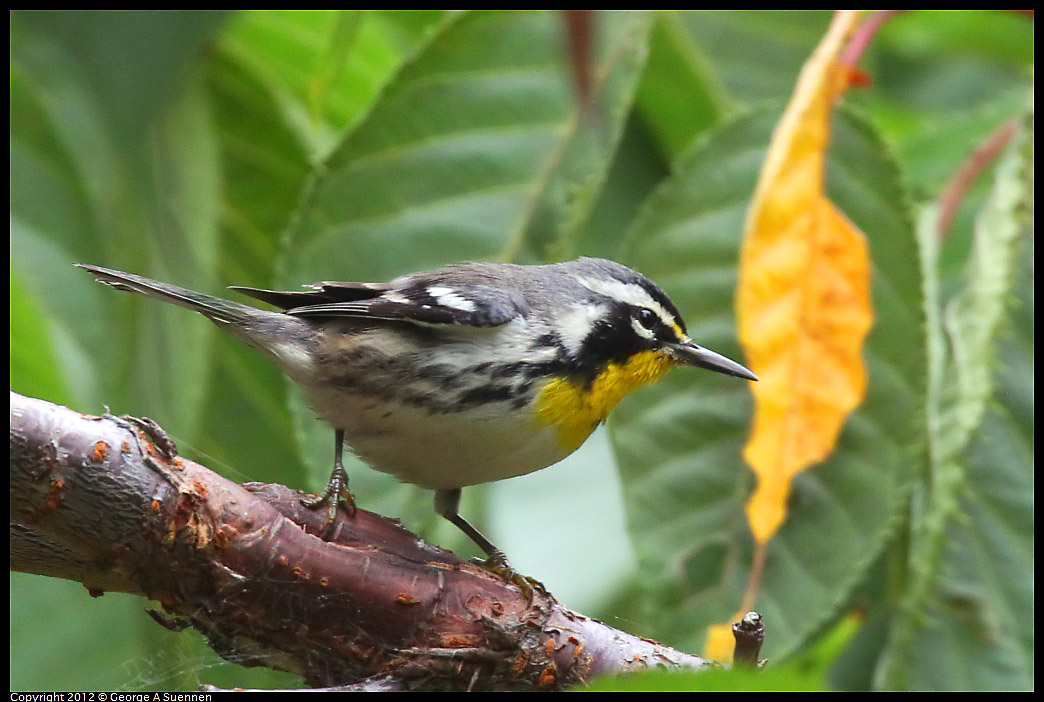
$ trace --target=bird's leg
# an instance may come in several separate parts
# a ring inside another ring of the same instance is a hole
[[[480,532],[459,514],[459,505],[462,489],[451,489],[447,490],[435,490],[435,511],[456,526],[487,554],[487,560],[479,562],[482,566],[509,582],[518,586],[528,601],[532,602],[534,587],[547,594],[546,589],[539,581],[516,572],[511,566],[503,552],[495,546]]]
[[[339,505],[343,503],[348,516],[354,516],[356,509],[354,497],[348,488],[348,477],[343,465],[344,430],[337,429],[335,433],[334,467],[324,491],[319,495],[311,499],[302,500],[302,504],[311,509],[316,509],[328,504],[328,515],[325,526],[328,531],[335,521]]]

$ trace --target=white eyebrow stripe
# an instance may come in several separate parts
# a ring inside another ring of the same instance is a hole
[[[427,288],[427,292],[439,305],[468,312],[474,312],[477,308],[474,302],[463,297],[453,289],[441,286],[432,286]]]
[[[607,280],[584,277],[579,277],[578,282],[593,292],[633,305],[650,309],[669,327],[677,326],[677,319],[669,312],[642,287],[633,283],[626,283],[615,279]]]
[[[566,311],[554,319],[554,328],[557,336],[569,354],[576,358],[582,349],[583,343],[590,334],[599,320],[603,319],[609,311],[606,306],[586,303],[578,303],[573,305]]]

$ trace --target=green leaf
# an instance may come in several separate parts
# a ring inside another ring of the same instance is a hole
[[[900,615],[894,619],[885,656],[877,673],[877,685],[892,689],[931,687],[937,689],[1032,689],[1032,624],[1025,619],[1033,603],[1032,568],[1032,401],[1022,388],[1032,376],[1032,324],[1026,324],[1024,309],[1032,307],[1032,127],[1028,127],[1017,136],[997,170],[992,194],[977,221],[974,255],[970,257],[962,289],[941,314],[938,290],[929,287],[930,359],[929,409],[931,434],[928,481],[916,496],[911,524],[908,580],[900,597]],[[935,219],[930,212],[921,231],[928,265],[933,264],[932,246],[936,235]],[[1008,321],[1013,309],[1019,322]],[[1006,363],[996,362],[1000,350]]]
[[[908,107],[937,111],[941,108],[967,108],[995,98],[997,87],[1032,68],[1034,59],[1034,26],[1032,17],[1020,16],[1012,12],[991,10],[938,12],[927,10],[907,12],[886,23],[875,38],[876,56],[874,69],[883,85]]]
[[[915,202],[935,201],[969,156],[1001,122],[1022,109],[1026,87],[1032,85],[1033,19],[1007,11],[982,10],[978,11],[907,11],[889,19],[875,36],[859,66],[870,77],[870,85],[850,92],[850,100],[864,109],[895,144]],[[986,200],[989,178],[980,178],[965,196],[940,255],[940,278],[945,286],[958,277],[971,245],[974,215]]]
[[[583,230],[576,239],[576,250],[584,255],[618,260],[625,243],[625,237],[646,199],[670,173],[668,161],[664,159],[660,145],[656,143],[656,137],[641,119],[632,116],[626,127],[601,193]]]
[[[222,39],[222,47],[236,65],[251,72],[266,83],[279,103],[284,119],[295,126],[313,159],[318,162],[335,146],[344,128],[366,112],[383,84],[389,79],[418,41],[441,16],[433,12],[402,11],[403,17],[390,17],[385,13],[355,10],[253,10],[238,14]]]
[[[539,260],[585,253],[628,259],[669,288],[701,343],[736,354],[731,308],[738,232],[774,117],[759,113],[716,128],[725,111],[789,94],[798,70],[829,21],[828,12],[701,12],[652,15],[606,12],[596,17],[594,114],[578,116],[557,13],[386,11],[187,13],[15,13],[11,17],[11,386],[89,411],[146,413],[172,431],[182,450],[243,479],[278,480],[299,488],[320,486],[331,463],[332,433],[301,405],[300,395],[263,356],[213,331],[204,318],[102,287],[69,263],[87,261],[140,272],[217,294],[219,281],[269,287],[325,278],[381,278],[463,258]],[[869,356],[872,396],[849,424],[842,453],[798,481],[785,531],[770,552],[763,594],[771,666],[837,613],[860,577],[880,583],[859,595],[871,604],[855,687],[869,687],[871,662],[894,655],[881,669],[915,687],[1030,688],[1033,682],[1032,577],[1032,238],[1014,257],[1022,269],[997,318],[996,296],[978,282],[948,308],[939,300],[963,262],[980,193],[969,197],[941,259],[922,273],[932,304],[922,305],[921,279],[890,157],[867,126],[841,118],[829,177],[835,199],[872,239],[877,320]],[[632,457],[626,471],[628,511],[644,563],[620,613],[627,628],[695,648],[703,627],[733,614],[751,556],[741,509],[752,480],[738,459],[750,406],[743,387],[679,370],[663,385],[626,400],[613,430],[618,455]],[[921,197],[931,197],[1032,80],[1032,22],[1007,12],[908,12],[885,24],[862,61],[874,83],[846,97],[866,110],[900,153],[904,175]],[[213,682],[229,687],[287,685],[216,659],[196,637],[163,631],[120,597],[88,601],[80,585],[13,576],[12,689],[167,689]],[[897,539],[869,574],[912,466],[928,415],[936,458],[950,451],[955,460],[937,464],[916,518],[930,557],[896,568],[910,542]],[[523,500],[465,490],[466,515],[494,511],[509,534],[532,533],[534,573],[555,567],[587,595],[613,586],[612,574],[587,588],[584,567],[559,567]],[[430,510],[430,493],[353,465],[352,484],[368,509],[423,517],[448,545],[466,542]],[[637,206],[664,176],[663,148],[673,154],[709,128],[713,132],[676,164],[677,173],[630,226]],[[931,416],[924,408],[924,309],[933,333]],[[83,661],[55,668],[71,635]],[[605,484],[574,499],[600,499],[602,510],[615,509]],[[896,593],[916,605],[894,614]],[[1009,221],[1001,214],[987,228],[1001,234]],[[953,348],[973,372],[958,375]],[[562,524],[544,519],[556,539]],[[632,233],[621,258],[621,231]]]
[[[975,107],[956,110],[951,114],[939,110],[924,114],[916,114],[917,126],[904,130],[897,144],[899,155],[912,187],[926,199],[933,199],[941,195],[944,188],[973,150],[983,142],[995,128],[1011,115],[1020,111],[1024,102],[1025,87],[1015,84],[1008,89],[993,95],[991,100]],[[887,108],[878,101],[874,108],[882,112]]]
[[[329,158],[300,213],[300,222],[291,232],[292,248],[288,272],[303,272],[294,281],[307,279],[307,272],[335,269],[339,278],[388,277],[456,260],[487,258],[527,249],[530,228],[541,207],[551,207],[554,228],[532,236],[554,236],[577,217],[570,208],[590,179],[604,173],[615,140],[606,141],[601,153],[570,158],[570,149],[582,150],[578,112],[560,43],[557,15],[543,12],[475,12],[457,16],[442,29],[387,87],[368,115]],[[598,90],[614,90],[600,101],[617,132],[622,126],[618,115],[627,105],[630,87],[618,84],[616,68],[643,45],[631,32],[642,29],[641,15],[623,13],[605,24],[610,45],[600,48],[595,74],[607,76]],[[422,244],[438,240],[438,249]]]
[[[847,422],[834,455],[796,481],[787,523],[769,547],[757,608],[770,627],[765,656],[774,659],[794,650],[838,611],[882,548],[896,524],[923,431],[914,420],[923,390],[924,362],[920,280],[912,229],[894,159],[866,122],[844,112],[835,121],[828,170],[828,195],[866,235],[871,247],[876,321],[865,350],[870,377],[868,400]],[[753,480],[741,457],[752,407],[743,384],[713,374],[674,371],[665,382],[623,402],[610,425],[623,474],[630,521],[650,599],[651,635],[690,651],[700,647],[705,626],[722,622],[737,609],[751,561],[751,541],[742,510]],[[631,233],[630,262],[664,287],[686,317],[691,335],[699,344],[738,358],[732,309],[740,239],[746,210],[778,112],[771,109],[748,114],[714,130],[677,162],[675,174],[651,199]]]
[[[11,391],[32,397],[47,398],[54,403],[67,404],[72,401],[51,333],[48,316],[42,305],[18,282],[16,271],[10,270],[10,328],[11,342],[10,369]]]
[[[220,14],[199,17],[144,13],[50,14],[12,18],[11,79],[11,255],[18,318],[27,313],[46,330],[37,331],[27,324],[12,325],[12,346],[40,351],[40,360],[54,361],[54,378],[64,378],[67,397],[50,395],[62,388],[36,386],[43,399],[69,401],[76,409],[99,414],[107,404],[115,412],[154,416],[180,440],[198,427],[200,401],[208,385],[207,322],[181,310],[173,310],[100,286],[71,264],[83,260],[148,273],[192,285],[213,270],[217,235],[219,172],[206,96],[188,79],[206,34],[214,29]],[[45,584],[35,577],[36,586],[21,585],[17,601],[36,616],[33,626],[13,625],[12,634],[22,642],[12,655],[12,687],[117,689],[129,677],[122,664],[148,657],[160,628],[130,610],[126,599],[85,608],[86,592],[74,583]],[[52,661],[67,656],[70,641],[85,641],[90,633],[105,646],[82,646],[85,666],[56,669]],[[31,596],[30,590],[54,594],[49,604]],[[33,378],[12,376],[13,388]],[[34,371],[24,365],[12,368],[13,374]],[[82,18],[82,32],[70,23]],[[59,623],[60,636],[46,622]],[[150,31],[129,36],[136,28]],[[65,601],[70,608],[50,606]]]
[[[789,97],[800,69],[825,32],[832,15],[831,11],[786,11],[772,10],[750,11],[711,10],[679,13],[685,27],[714,70],[716,82],[724,86],[726,98],[734,104],[743,106],[771,99],[783,99]]]
[[[265,286],[273,284],[274,269],[279,255],[281,236],[299,199],[301,189],[311,170],[306,142],[282,110],[278,88],[273,88],[268,74],[257,75],[250,67],[237,62],[222,46],[208,63],[206,78],[208,94],[211,100],[224,177],[224,193],[221,217],[223,234],[222,279],[246,285]]]
[[[101,288],[70,264],[79,260],[144,272],[169,273],[170,262],[191,260],[198,280],[213,268],[217,230],[217,158],[205,97],[191,86],[176,94],[166,93],[170,103],[149,113],[151,123],[120,133],[109,118],[111,96],[92,84],[91,67],[75,60],[78,55],[105,54],[104,43],[120,44],[128,17],[115,12],[108,36],[98,23],[82,38],[72,42],[45,17],[19,24],[12,47],[12,168],[24,176],[12,180],[12,249],[14,265],[25,285],[62,325],[55,333],[62,362],[78,372],[69,374],[75,396],[88,404],[80,408],[94,412],[107,403],[117,410],[133,405],[136,413],[165,417],[172,432],[191,435],[198,416],[196,408],[207,378],[206,325],[171,309],[136,317],[125,312],[142,303]],[[155,81],[171,83],[184,71],[183,61],[196,53],[190,44],[167,64],[155,67]],[[128,403],[132,377],[140,402]],[[112,362],[113,349],[128,350],[117,363]],[[200,379],[199,383],[182,385],[184,377]],[[136,71],[126,78],[144,79]],[[181,274],[178,282],[193,283]]]
[[[156,10],[116,11],[65,10],[61,11],[18,11],[13,18],[16,33],[22,27],[46,37],[62,47],[79,71],[83,87],[114,135],[121,135],[113,144],[116,148],[138,149],[147,138],[149,128],[161,118],[183,88],[192,65],[201,56],[206,43],[228,18],[228,11],[186,11]],[[25,42],[17,42],[24,50]]]
[[[17,641],[11,652],[10,686],[12,690],[97,689],[126,689],[129,667],[142,661],[143,629],[127,622],[143,623],[141,599],[122,594],[108,595],[99,599],[91,599],[81,583],[11,572],[10,589],[13,606],[10,611],[11,641]],[[68,656],[70,649],[85,652],[81,655]],[[61,666],[53,662],[64,657],[69,658]],[[60,621],[60,630],[46,624]]]
[[[781,667],[767,667],[758,671],[746,668],[714,669],[697,673],[654,671],[598,678],[585,688],[574,688],[578,691],[595,692],[714,692],[816,692],[829,690],[823,670],[811,670],[792,665]]]
[[[830,689],[827,679],[827,668],[841,646],[851,638],[856,625],[852,619],[843,619],[829,631],[807,651],[783,663],[768,661],[763,668],[734,667],[730,669],[714,667],[698,672],[684,672],[659,669],[597,678],[589,684],[575,687],[575,691],[600,692],[626,692],[767,691],[825,691]]]
[[[1016,253],[1027,234],[1032,217],[1032,148],[1030,144],[1032,131],[1022,130],[996,171],[993,193],[978,218],[973,252],[969,259],[968,281],[960,295],[947,306],[944,323],[953,351],[959,400],[952,408],[943,408],[956,414],[955,421],[967,434],[977,428],[992,391],[992,376],[995,366],[993,344],[997,330],[1003,318],[1014,279]]]
[[[380,280],[461,260],[534,260],[573,249],[604,182],[629,109],[645,55],[648,21],[643,13],[610,13],[600,17],[598,39],[593,50],[594,114],[582,116],[575,98],[558,13],[479,11],[452,15],[386,86],[369,111],[330,156],[312,182],[289,234],[283,279],[293,285],[312,280]],[[314,486],[326,480],[332,447],[329,430],[315,422],[312,413],[302,407],[296,413],[310,464],[316,466]],[[353,469],[366,495],[394,492],[380,508],[397,514],[408,491],[366,469]],[[416,490],[417,499],[430,500],[430,495]]]
[[[215,128],[224,178],[220,218],[222,248],[218,260],[224,282],[271,288],[282,234],[299,198],[300,190],[310,170],[306,143],[281,108],[279,93],[268,74],[256,75],[250,66],[239,64],[221,47],[207,65],[206,85],[215,118]],[[239,480],[275,481],[303,489],[306,484],[286,399],[289,385],[280,369],[267,358],[228,334],[213,335],[212,362],[219,381],[206,385],[206,400],[199,405],[207,431],[193,438],[192,447],[207,458],[206,463]],[[190,319],[206,327],[204,320]]]
[[[638,106],[643,116],[656,136],[664,153],[673,158],[692,142],[696,136],[716,124],[731,105],[723,88],[717,84],[710,63],[702,53],[678,12],[657,12],[653,27],[649,60],[638,91]]]
[[[362,17],[360,11],[340,10],[336,18],[329,44],[329,48],[320,58],[315,76],[310,87],[309,98],[310,107],[313,119],[318,121],[323,119],[326,102],[336,93],[332,87],[344,73],[348,58],[359,33]]]

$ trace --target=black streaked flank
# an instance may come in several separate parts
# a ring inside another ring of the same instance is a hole
[[[474,406],[481,405],[491,402],[504,402],[512,400],[516,393],[514,386],[508,385],[486,385],[465,391],[457,396],[456,403],[462,409],[469,409]]]

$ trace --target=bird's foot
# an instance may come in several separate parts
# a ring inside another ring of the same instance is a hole
[[[354,495],[348,488],[348,477],[346,471],[339,465],[332,473],[323,492],[313,498],[301,500],[302,504],[309,509],[318,509],[327,505],[328,513],[324,525],[324,534],[328,535],[336,520],[338,510],[342,505],[348,517],[354,517],[356,510],[356,505]]]
[[[549,595],[545,586],[539,581],[534,578],[519,573],[511,566],[503,552],[496,550],[486,559],[473,559],[473,562],[518,587],[527,600],[527,604],[532,604],[534,592],[537,591],[544,595]]]

